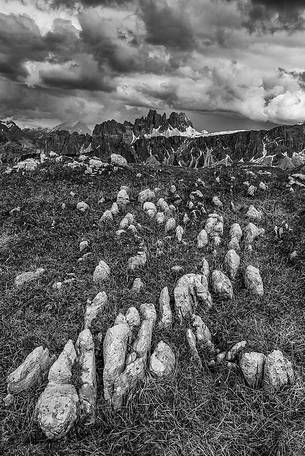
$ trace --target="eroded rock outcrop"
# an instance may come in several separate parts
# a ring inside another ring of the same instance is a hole
[[[233,299],[233,288],[230,280],[222,271],[216,270],[212,272],[212,281],[214,292],[220,296],[224,298],[231,299]]]
[[[159,301],[159,306],[161,317],[161,319],[159,323],[159,327],[162,328],[167,329],[171,328],[173,319],[172,314],[170,303],[170,297],[168,289],[168,287],[164,287],[161,292],[160,294]]]
[[[275,392],[280,390],[284,386],[293,384],[295,380],[295,376],[293,368],[291,363],[288,359],[284,357],[283,353],[279,350],[275,350],[267,356],[265,362],[264,368],[263,385],[264,389],[271,392]]]
[[[187,316],[191,317],[198,305],[199,304],[203,304],[207,309],[211,308],[212,304],[212,299],[208,287],[208,282],[206,276],[198,274],[186,274],[179,279],[176,286],[174,290],[174,294],[176,311],[181,323]]]
[[[262,381],[264,369],[265,359],[266,358],[264,354],[255,352],[251,352],[249,353],[245,353],[243,354],[239,363],[241,369],[246,382],[250,387],[255,388],[260,386]]]
[[[93,281],[98,284],[99,284],[108,279],[110,275],[110,269],[108,265],[105,261],[101,260],[97,266],[96,267],[93,274]]]
[[[105,292],[99,292],[95,297],[92,302],[92,303],[87,304],[85,312],[84,323],[85,328],[90,328],[92,322],[104,308],[107,303],[108,300],[107,295]]]
[[[240,264],[240,258],[239,256],[234,249],[230,249],[227,253],[225,257],[225,265],[228,272],[230,278],[233,280],[236,278]]]
[[[246,267],[245,276],[245,285],[248,290],[249,290],[251,294],[258,296],[263,296],[264,292],[263,282],[260,273],[259,269],[258,269],[251,265],[250,265]]]

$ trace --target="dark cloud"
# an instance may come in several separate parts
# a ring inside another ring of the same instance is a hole
[[[130,2],[132,0],[48,0],[49,5],[54,8],[62,7],[71,8],[75,7],[75,5],[80,4],[84,6],[85,7],[108,6],[112,6],[116,5],[119,6]]]
[[[274,32],[278,30],[286,30],[291,32],[305,28],[305,22],[302,14],[305,10],[305,5],[304,0],[251,0],[246,4],[240,0],[226,0],[232,2],[237,1],[241,9],[247,16],[247,17],[244,23],[250,31],[260,30],[264,32]]]
[[[64,62],[71,59],[71,55],[72,56],[76,53],[80,53],[82,49],[81,43],[77,31],[70,21],[61,19],[56,19],[53,23],[53,29],[46,34],[43,38],[44,44],[48,51],[53,54],[50,58],[53,62]]]
[[[30,17],[23,15],[16,15],[12,14],[8,15],[0,13],[0,74],[12,80],[18,80],[27,76],[28,72],[26,68],[25,63],[30,60],[43,61],[47,56],[47,51],[38,27],[34,21]]]
[[[146,26],[147,32],[146,41],[154,45],[163,45],[171,48],[185,50],[189,50],[195,48],[195,39],[191,25],[188,20],[183,7],[185,5],[181,4],[182,8],[177,10],[170,7],[166,1],[159,2],[158,0],[140,0],[140,4],[142,13],[142,18]]]

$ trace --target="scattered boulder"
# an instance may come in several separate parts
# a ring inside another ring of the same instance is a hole
[[[192,319],[192,325],[196,330],[196,338],[198,345],[207,348],[210,352],[214,352],[214,345],[212,342],[212,336],[210,331],[206,324],[203,321],[201,317],[195,314],[193,314]]]
[[[204,258],[203,257],[201,269],[201,273],[208,279],[208,278],[210,274],[210,270],[208,261]]]
[[[132,290],[134,292],[138,293],[144,288],[144,284],[141,279],[142,278],[135,278],[133,283]]]
[[[157,209],[154,203],[147,201],[143,204],[143,209],[147,214],[150,218],[154,218],[157,212]]]
[[[255,186],[251,185],[252,186],[248,187],[248,191],[247,192],[249,196],[254,196],[255,193],[257,189]]]
[[[121,154],[116,154],[112,153],[110,157],[111,163],[116,166],[122,167],[126,167],[128,164],[127,159],[120,155]]]
[[[253,243],[257,237],[264,234],[265,232],[266,231],[262,228],[259,228],[254,224],[251,222],[244,228],[244,237],[245,243],[246,245],[253,244]]]
[[[212,281],[214,292],[220,296],[224,298],[233,299],[233,288],[230,280],[223,272],[218,270],[214,270],[212,274]]]
[[[188,328],[186,331],[186,336],[187,342],[190,348],[191,353],[195,361],[200,369],[202,369],[202,362],[197,349],[196,344],[196,337],[194,333],[191,328]]]
[[[197,237],[197,247],[200,249],[206,247],[208,244],[208,237],[207,233],[205,229],[201,230]]]
[[[121,323],[115,325],[107,330],[103,344],[104,368],[103,372],[104,392],[104,397],[106,401],[111,402],[113,393],[114,384],[116,380],[124,370],[128,339],[130,334],[130,329],[127,323]]]
[[[76,351],[78,359],[78,365],[80,369],[80,384],[79,388],[80,410],[80,418],[85,425],[91,425],[95,423],[97,389],[95,355],[95,350],[93,338],[90,330],[87,328],[82,331],[79,335],[76,344]]]
[[[127,205],[130,201],[129,196],[126,190],[127,189],[121,189],[118,193],[117,195],[116,202],[119,209],[125,210],[125,209]]]
[[[169,206],[165,199],[164,198],[160,198],[157,202],[157,206],[160,210],[160,211],[164,212],[168,211],[169,207]]]
[[[27,283],[38,279],[44,274],[45,270],[46,269],[40,268],[39,268],[35,271],[30,271],[22,273],[15,278],[14,282],[16,287],[20,287]]]
[[[208,282],[206,276],[198,274],[186,274],[179,279],[176,286],[174,290],[175,305],[178,316],[179,316],[180,322],[188,316],[191,317],[197,307],[198,303],[204,304],[208,309],[212,307],[212,299],[208,287]]]
[[[46,388],[39,397],[35,410],[35,419],[46,436],[50,439],[58,439],[66,435],[77,419],[79,404],[79,398],[76,390],[72,383],[72,367],[76,359],[76,354],[73,343],[70,339],[61,353],[50,369],[48,377],[48,383]]]
[[[160,341],[157,346],[150,358],[150,371],[158,377],[166,377],[170,376],[173,372],[175,367],[175,356],[172,350],[169,345],[168,345],[162,341]]]
[[[231,238],[236,238],[239,243],[242,237],[242,230],[239,224],[237,223],[233,223],[230,229],[230,234]]]
[[[93,281],[98,284],[108,279],[110,274],[110,269],[106,262],[102,260],[101,260],[97,266],[96,267],[93,274]]]
[[[280,350],[275,350],[267,356],[265,361],[264,370],[263,383],[264,389],[271,392],[275,392],[280,390],[284,386],[293,384],[295,380],[294,370],[290,361],[288,361]]]
[[[135,327],[139,326],[141,322],[140,320],[140,316],[138,310],[134,307],[130,307],[127,311],[125,317],[126,321],[132,330]]]
[[[255,388],[260,386],[262,381],[265,361],[265,355],[261,353],[253,352],[248,353],[243,353],[239,364],[244,377],[246,382],[250,387]]]
[[[257,210],[253,205],[250,205],[248,210],[246,214],[247,217],[255,221],[261,221],[263,216],[262,212]]]
[[[161,319],[159,323],[159,327],[162,328],[167,329],[171,328],[172,324],[172,313],[170,303],[170,297],[168,289],[168,287],[164,287],[161,292],[160,294],[159,301],[159,306],[161,317]]]
[[[142,250],[144,251],[139,251],[138,254],[128,259],[128,270],[134,271],[135,270],[139,268],[144,267],[147,261],[147,256],[146,251]]]
[[[154,191],[153,191],[149,189],[145,189],[140,192],[138,196],[138,202],[141,204],[145,203],[147,201],[152,201],[154,198],[155,200],[155,195]]]
[[[223,203],[222,202],[219,198],[220,197],[214,196],[212,199],[213,204],[217,207],[221,208],[223,207]]]
[[[165,216],[164,212],[158,212],[156,215],[156,220],[159,225],[163,224],[165,221]]]
[[[230,278],[233,280],[235,279],[240,265],[240,259],[239,255],[235,252],[236,251],[232,249],[227,252],[227,253],[225,257],[225,265],[227,269]]]
[[[176,228],[176,237],[178,241],[178,242],[182,242],[183,234],[184,234],[184,230],[182,226],[180,225],[179,224]]]
[[[76,208],[78,210],[82,212],[84,212],[88,210],[89,209],[89,205],[86,203],[82,201],[80,202],[78,202]]]
[[[176,226],[176,222],[175,218],[172,217],[168,219],[165,226],[165,232],[168,233],[174,230],[175,230]]]
[[[245,276],[245,285],[248,290],[254,295],[259,296],[263,296],[264,292],[263,282],[260,274],[259,269],[258,269],[251,265],[250,265],[246,267]]]
[[[115,201],[112,205],[111,210],[110,208],[110,212],[111,212],[113,216],[115,216],[119,214],[119,207],[117,203]]]
[[[7,389],[8,393],[15,394],[19,393],[22,391],[27,390],[34,386],[39,384],[43,379],[49,368],[52,362],[52,360],[49,355],[49,350],[42,347],[44,346],[39,346],[32,351],[26,358],[21,365],[16,368],[12,373],[8,375],[7,380]]]
[[[93,300],[93,302],[89,304],[87,304],[85,314],[84,321],[84,325],[85,329],[90,328],[91,326],[92,321],[97,317],[101,310],[103,310],[108,300],[107,294],[103,291],[98,293]]]
[[[89,247],[89,242],[85,240],[86,241],[81,241],[79,245],[79,248],[80,252],[81,252]]]

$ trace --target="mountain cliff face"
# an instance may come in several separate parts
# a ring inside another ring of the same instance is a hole
[[[173,113],[167,118],[166,114],[161,115],[151,109],[146,117],[136,119],[134,123],[128,122],[121,123],[111,120],[96,125],[92,135],[60,130],[50,131],[31,131],[21,130],[13,123],[0,122],[0,144],[1,158],[5,157],[3,150],[10,150],[13,155],[20,150],[19,154],[36,154],[42,151],[47,153],[52,151],[64,155],[76,155],[87,153],[97,156],[104,160],[108,159],[111,153],[118,153],[125,157],[128,162],[169,164],[196,168],[241,162],[265,165],[272,165],[290,168],[297,166],[305,162],[305,123],[291,126],[279,126],[269,130],[228,132],[218,133],[196,132],[190,120],[182,113]],[[23,147],[27,140],[27,148]]]

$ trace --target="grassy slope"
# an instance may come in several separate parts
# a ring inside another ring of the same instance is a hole
[[[190,358],[183,329],[176,322],[171,333],[155,331],[153,345],[162,339],[174,347],[177,358],[176,374],[170,380],[158,381],[149,376],[119,413],[113,413],[104,403],[102,391],[102,351],[96,338],[97,369],[99,382],[96,426],[89,429],[75,428],[60,442],[48,442],[32,421],[33,408],[44,385],[33,391],[19,395],[12,407],[6,409],[0,403],[0,419],[2,423],[2,443],[5,454],[13,456],[30,455],[184,455],[303,455],[305,446],[304,424],[305,394],[302,372],[305,349],[304,339],[305,321],[303,317],[304,295],[304,262],[289,263],[288,256],[296,245],[304,255],[304,195],[299,191],[291,195],[285,188],[285,176],[281,173],[265,179],[269,185],[269,191],[259,193],[253,198],[247,197],[242,181],[254,180],[237,169],[234,190],[229,191],[230,177],[225,169],[221,173],[220,185],[216,182],[213,171],[193,171],[169,168],[159,171],[142,168],[121,171],[108,177],[86,175],[52,164],[24,176],[13,174],[0,176],[1,199],[0,204],[1,227],[0,238],[0,293],[2,329],[0,334],[1,384],[0,396],[5,396],[5,376],[20,364],[30,351],[40,344],[46,344],[52,353],[58,354],[69,337],[75,341],[81,329],[86,300],[94,297],[99,290],[92,282],[92,272],[99,259],[104,259],[111,267],[111,279],[104,286],[110,300],[106,312],[94,323],[93,331],[95,338],[100,331],[104,334],[120,309],[146,302],[156,303],[162,287],[167,285],[172,293],[178,276],[169,269],[179,263],[187,273],[199,270],[203,252],[196,249],[196,237],[205,222],[204,217],[186,229],[186,245],[178,244],[174,238],[165,237],[163,231],[144,215],[135,200],[139,189],[161,187],[160,196],[167,195],[169,185],[175,182],[180,194],[185,197],[194,189],[198,175],[207,183],[204,193],[207,210],[212,210],[211,197],[216,193],[224,202],[225,231],[223,243],[215,259],[209,250],[206,255],[211,267],[222,269],[230,225],[237,220],[245,227],[244,208],[236,214],[230,210],[230,201],[248,205],[252,202],[264,211],[266,235],[257,242],[252,256],[242,253],[242,265],[252,264],[260,267],[266,290],[264,298],[251,298],[244,288],[241,275],[236,279],[234,300],[229,302],[214,297],[214,307],[210,312],[198,311],[210,328],[220,349],[246,338],[250,349],[267,353],[276,348],[281,349],[297,367],[299,378],[295,386],[275,395],[248,389],[238,371],[220,367],[212,371],[199,372]],[[117,238],[115,234],[120,218],[108,229],[100,229],[97,223],[103,211],[109,208],[122,184],[131,186],[133,199],[129,209],[143,226],[142,234],[148,245],[150,257],[147,267],[138,273],[128,274],[126,267],[128,258],[137,252],[137,243],[132,235]],[[42,279],[18,290],[12,284],[17,273],[43,266],[47,270]],[[286,218],[295,229],[281,244],[274,240],[273,226]],[[85,263],[79,263],[79,241],[89,239],[93,254]],[[147,287],[139,296],[131,295],[130,287],[136,275],[141,277]],[[59,291],[52,289],[53,282],[69,278],[68,273],[75,273],[76,280]],[[91,206],[85,215],[75,209],[76,203],[82,199]],[[156,257],[156,240],[164,239],[164,255]],[[21,212],[10,216],[9,211],[16,206],[21,206]],[[97,203],[103,191],[107,201],[99,207]],[[178,215],[182,221],[185,201]],[[135,178],[138,171],[143,173],[142,178]],[[64,209],[60,208],[63,201],[68,206]]]

